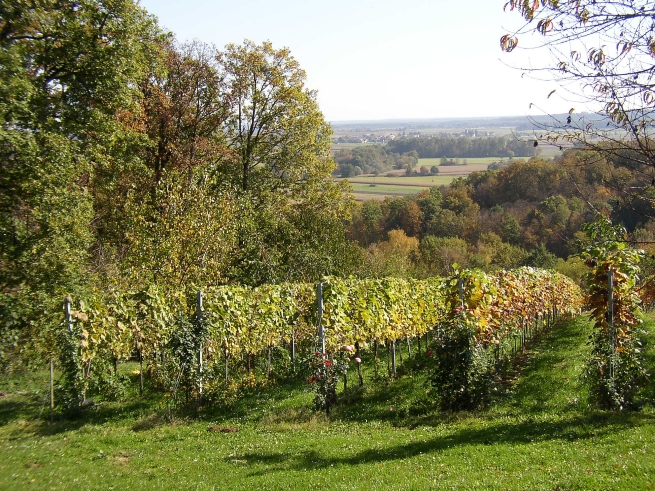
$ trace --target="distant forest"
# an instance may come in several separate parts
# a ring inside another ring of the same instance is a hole
[[[587,269],[576,256],[586,237],[581,230],[583,223],[592,221],[598,212],[610,217],[613,222],[625,226],[634,243],[648,250],[655,240],[655,191],[652,171],[628,158],[603,156],[589,150],[573,149],[552,161],[536,157],[526,160],[518,160],[501,169],[473,173],[466,178],[458,178],[448,186],[434,187],[417,195],[366,201],[355,212],[349,227],[349,236],[367,250],[363,275],[425,276],[446,274],[454,264],[487,270],[508,269],[524,265],[556,269],[579,280]],[[652,249],[647,263],[654,261]],[[643,264],[648,270],[653,265]]]
[[[516,131],[523,131],[538,130],[545,125],[567,121],[568,113],[545,115],[489,117],[447,118],[418,118],[360,121],[331,121],[330,123],[337,133],[343,131],[350,132],[419,131],[431,129],[441,129],[446,130],[476,128],[494,129],[503,128],[512,128]],[[599,126],[603,125],[604,118],[598,114],[582,112],[578,115],[587,122],[593,122]]]
[[[514,138],[502,137],[483,137],[479,138],[459,137],[402,138],[390,141],[381,145],[372,145],[339,150],[334,156],[337,166],[334,174],[346,177],[362,174],[379,173],[392,169],[412,169],[417,163],[419,158],[464,158],[491,157],[506,158],[535,156],[537,150],[531,142],[520,141]]]
[[[514,138],[502,137],[486,137],[476,138],[460,137],[456,138],[448,137],[434,137],[430,138],[423,138],[399,139],[390,141],[385,145],[387,150],[393,153],[404,153],[416,151],[419,158],[439,158],[443,157],[452,158],[499,157],[530,157],[536,155],[536,149],[532,142],[520,141]]]

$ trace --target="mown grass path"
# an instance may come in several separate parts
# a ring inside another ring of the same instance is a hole
[[[311,393],[301,385],[263,391],[227,412],[205,415],[203,420],[184,420],[164,425],[151,409],[154,402],[100,406],[94,414],[78,422],[59,421],[52,426],[34,420],[40,405],[3,381],[4,397],[0,398],[0,489],[48,489],[65,490],[108,489],[186,489],[190,490],[235,489],[328,489],[397,490],[447,489],[582,490],[655,489],[655,416],[652,384],[643,396],[646,405],[641,412],[611,413],[590,409],[579,382],[590,324],[581,318],[560,326],[532,350],[520,375],[488,411],[442,415],[431,410],[425,380],[420,371],[409,371],[401,379],[350,393],[350,404],[339,405],[329,421],[310,412]],[[239,428],[235,434],[207,431],[210,425]],[[651,372],[655,365],[652,347],[648,349]]]

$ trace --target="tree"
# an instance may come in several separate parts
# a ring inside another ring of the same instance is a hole
[[[0,321],[6,327],[1,334],[2,346],[34,356],[53,353],[54,338],[48,334],[61,323],[61,305],[65,294],[75,295],[94,287],[96,278],[90,257],[94,241],[92,188],[96,171],[113,159],[111,144],[121,127],[116,114],[130,108],[138,97],[137,88],[152,59],[161,34],[154,20],[132,0],[105,1],[97,0],[46,0],[37,2],[19,0],[0,3],[0,161]]]
[[[266,192],[272,192],[279,196],[311,184],[314,177],[322,178],[333,170],[333,163],[327,159],[331,144],[331,128],[325,121],[316,101],[316,93],[304,87],[306,75],[287,48],[276,50],[269,41],[258,46],[247,40],[243,45],[229,44],[224,53],[219,54],[218,60],[223,72],[225,96],[229,105],[229,115],[225,124],[228,145],[238,153],[239,159],[232,172],[241,191],[255,191],[257,199],[262,199]]]
[[[132,252],[143,259],[145,250],[134,249],[135,243],[149,238],[136,238],[133,218],[148,216],[152,227],[160,218],[165,221],[173,217],[163,217],[167,212],[180,208],[165,201],[169,198],[176,200],[194,190],[201,189],[200,194],[213,191],[205,188],[206,176],[198,188],[199,167],[213,174],[218,165],[230,157],[230,152],[225,146],[222,127],[228,113],[220,89],[221,78],[215,60],[215,48],[198,42],[179,46],[169,39],[161,44],[159,56],[139,82],[140,96],[136,107],[121,110],[117,115],[120,122],[132,131],[117,132],[114,136],[114,158],[95,172],[93,187],[96,229],[106,263],[114,264],[119,263]],[[208,178],[217,196],[226,195],[213,175]],[[134,266],[134,258],[128,258],[128,262]],[[151,264],[162,265],[157,261]]]
[[[365,243],[368,245],[378,240],[382,231],[382,226],[381,222],[383,217],[383,213],[382,208],[378,200],[371,199],[364,202],[362,206],[362,214],[365,236]]]
[[[367,264],[368,274],[374,277],[383,277],[387,276],[398,277],[411,277],[414,271],[414,262],[418,253],[419,245],[419,240],[414,237],[407,237],[404,231],[396,229],[388,232],[388,241],[383,241],[378,244],[374,244],[368,248]]]
[[[164,170],[187,170],[198,165],[214,164],[224,158],[225,148],[221,129],[228,115],[226,102],[221,93],[222,75],[215,59],[215,48],[196,41],[179,47],[172,44],[165,46],[164,66],[150,76],[142,85],[143,98],[142,109],[145,128],[151,142],[146,157],[148,167],[155,171],[156,183]]]
[[[635,166],[655,167],[655,147],[650,136],[655,108],[655,93],[652,82],[655,54],[655,38],[653,34],[653,20],[655,13],[655,4],[647,0],[578,0],[574,1],[558,0],[509,0],[505,5],[505,9],[517,11],[527,23],[513,33],[501,36],[501,48],[510,53],[520,45],[549,51],[552,61],[550,65],[522,69],[536,77],[547,74],[566,92],[565,98],[597,107],[597,115],[576,117],[573,107],[563,121],[553,116],[549,124],[541,125],[546,132],[541,140],[561,145],[564,141],[591,145],[600,151],[627,159]],[[532,44],[523,42],[529,33]]]
[[[468,246],[465,240],[455,237],[437,237],[429,235],[424,237],[419,246],[421,261],[426,273],[434,275],[446,275],[450,273],[452,265],[456,263],[465,267],[468,261]]]
[[[222,81],[222,89],[228,108],[224,129],[227,146],[236,154],[236,159],[223,161],[218,170],[237,191],[240,200],[247,204],[240,224],[239,239],[239,254],[235,255],[231,278],[253,284],[286,280],[288,271],[294,271],[295,277],[304,277],[299,264],[311,264],[310,260],[287,264],[296,253],[290,254],[287,233],[296,221],[292,215],[301,212],[305,218],[313,213],[318,221],[331,224],[329,229],[338,234],[342,232],[334,228],[335,224],[349,216],[352,201],[347,194],[349,183],[333,183],[334,162],[329,158],[331,129],[324,119],[316,100],[316,93],[305,88],[305,73],[287,49],[274,49],[270,41],[259,45],[246,41],[241,45],[228,45],[225,51],[217,55]],[[303,235],[293,234],[296,241],[302,240]],[[336,272],[330,266],[325,271]]]
[[[548,251],[542,242],[538,246],[527,254],[524,260],[524,265],[545,269],[553,269],[557,263],[557,257]]]
[[[129,252],[123,260],[123,268],[132,288],[158,284],[167,290],[181,291],[192,285],[212,286],[222,283],[237,248],[237,227],[243,207],[229,189],[221,189],[210,169],[197,168],[163,172],[154,191],[154,199],[143,200],[143,194],[132,190],[125,200],[125,218],[122,224],[125,237],[124,243]]]
[[[428,191],[426,190],[419,193],[417,201],[422,213],[424,222],[426,223],[430,221],[433,217],[440,209],[443,196],[439,188],[435,186]]]
[[[423,226],[423,213],[416,201],[411,201],[401,209],[399,213],[399,218],[401,229],[405,232],[408,237],[418,237],[421,235]]]

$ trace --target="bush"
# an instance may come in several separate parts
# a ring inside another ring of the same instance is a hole
[[[469,410],[482,408],[488,404],[495,385],[493,373],[493,358],[485,346],[475,342],[473,331],[468,325],[466,319],[467,313],[461,312],[461,319],[454,322],[436,338],[433,347],[434,363],[432,367],[431,383],[438,395],[439,406],[444,410]]]

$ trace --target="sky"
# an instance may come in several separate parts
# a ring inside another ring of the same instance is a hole
[[[196,39],[222,48],[229,43],[241,44],[246,38],[255,42],[271,41],[276,48],[287,47],[307,74],[306,87],[318,91],[317,100],[327,121],[512,116],[567,112],[572,104],[555,95],[547,100],[548,94],[558,86],[553,82],[539,82],[524,76],[514,66],[539,66],[548,61],[546,52],[537,50],[503,53],[499,46],[500,36],[521,26],[519,14],[502,11],[505,0],[359,0],[319,2],[292,0],[185,0],[140,0],[141,6],[157,17],[161,26],[173,32],[180,43]]]

